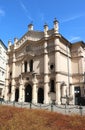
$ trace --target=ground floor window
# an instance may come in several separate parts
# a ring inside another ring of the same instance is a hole
[[[43,88],[39,88],[38,91],[38,103],[43,103],[44,99],[44,92]]]
[[[19,88],[16,88],[15,93],[15,101],[18,102],[19,96]]]
[[[8,94],[11,94],[11,83],[10,83],[8,88],[9,88]]]
[[[75,93],[75,105],[80,105],[81,103],[81,93],[80,86],[76,86],[74,89]]]
[[[27,86],[26,84],[25,91],[25,102],[32,102],[32,88],[30,84],[28,84]]]
[[[50,83],[50,92],[55,92],[55,85],[54,80],[51,80]]]

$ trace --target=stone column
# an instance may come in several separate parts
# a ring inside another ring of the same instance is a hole
[[[46,23],[44,26],[44,39],[45,37],[44,46],[44,103],[47,104],[49,103],[49,99],[48,95],[49,89],[49,83],[48,70],[48,56],[47,45],[48,31],[48,26]]]
[[[22,102],[23,102],[23,81],[22,76],[20,80],[19,93],[19,100],[17,101]]]
[[[48,70],[48,58],[47,45],[47,41],[45,41],[44,46],[44,102],[45,104],[49,103],[49,99],[48,95],[49,89],[49,83]]]
[[[62,104],[66,104],[66,98],[65,100],[66,94],[66,85],[63,84],[61,87],[62,87],[61,92],[62,90],[61,95],[62,93],[61,98],[62,96],[61,101]]]
[[[60,87],[60,83],[56,83],[56,104],[59,104],[57,105],[61,104],[60,97],[61,99]]]
[[[33,74],[33,82],[32,95],[32,103],[37,103],[37,93],[36,82],[37,84],[36,74]]]
[[[15,88],[14,81],[12,81],[12,88],[11,97],[11,101],[15,101]]]
[[[22,61],[21,73],[24,73],[24,61]]]
[[[74,87],[72,84],[70,87],[70,96],[71,100],[70,98],[70,104],[74,105],[75,103],[75,98],[74,94],[75,96]]]
[[[8,98],[8,85],[6,85],[5,88],[4,99],[6,101],[10,100]]]
[[[32,98],[32,103],[37,103],[37,91],[36,86],[36,82],[33,82],[33,88],[32,95],[33,93]]]
[[[60,88],[61,84],[59,70],[60,72],[60,53],[59,40],[56,36],[54,40],[55,50],[55,81],[56,95],[56,104],[61,104],[61,99],[60,101],[61,95]]]
[[[66,85],[63,85],[62,88],[62,97],[65,97],[66,95]]]
[[[15,99],[15,53],[13,53],[13,58],[12,71],[12,83],[11,96],[11,101],[14,101]]]
[[[22,89],[22,102],[25,102],[25,89],[24,84],[23,82]]]

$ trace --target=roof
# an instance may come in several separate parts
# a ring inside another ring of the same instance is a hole
[[[7,47],[6,46],[0,38],[0,43],[7,51]]]
[[[72,46],[79,45],[84,46],[85,48],[85,43],[83,41],[80,41],[72,43]]]

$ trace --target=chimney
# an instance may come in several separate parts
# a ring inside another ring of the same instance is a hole
[[[28,30],[31,31],[33,30],[33,24],[29,24],[28,26]]]

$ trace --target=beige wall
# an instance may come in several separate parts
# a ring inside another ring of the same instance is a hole
[[[15,76],[18,77],[21,73],[21,67],[22,63],[20,62],[16,62],[15,67],[16,65],[15,70]]]
[[[43,62],[43,57],[37,57],[39,58],[35,58],[34,61],[33,68],[34,72],[39,73],[37,74],[43,73],[43,69],[44,71],[43,67],[44,63]]]
[[[83,85],[80,84],[84,84],[84,76],[83,76],[85,69],[85,52],[83,43],[81,42],[76,43],[72,44],[68,41],[61,35],[58,32],[58,22],[56,21],[53,23],[55,24],[54,29],[50,30],[48,30],[48,25],[44,26],[44,31],[42,32],[35,31],[31,30],[31,32],[29,31],[18,41],[9,47],[8,56],[9,57],[8,64],[8,68],[7,73],[12,72],[14,77],[13,76],[11,80],[12,84],[12,93],[11,100],[14,100],[14,96],[15,94],[14,92],[16,87],[19,85],[19,89],[20,95],[19,100],[20,102],[23,94],[24,96],[23,100],[24,102],[25,94],[25,84],[31,84],[33,93],[32,95],[33,97],[33,102],[37,103],[37,91],[40,86],[44,89],[44,103],[48,103],[52,102],[52,98],[57,104],[61,104],[61,86],[63,82],[64,90],[64,95],[66,95],[66,93],[65,89],[67,88],[67,95],[70,96],[70,94],[73,96],[72,104],[74,104],[74,88],[75,86],[79,86],[82,88]],[[50,84],[51,86],[50,80],[52,79],[54,80],[55,88],[55,92],[50,93]],[[33,62],[33,72],[29,72],[29,63],[32,58]],[[26,72],[25,74],[24,69],[24,61],[27,61],[28,65],[27,64],[28,69],[28,73]],[[50,65],[54,64],[54,66],[53,70],[50,69]],[[10,77],[8,75],[7,79],[8,78],[7,82],[9,82]],[[14,54],[12,53],[15,53],[15,61],[13,58]],[[71,93],[69,94],[69,86],[70,88]],[[28,47],[28,50],[25,49]],[[6,82],[6,86],[7,88],[7,84]]]

